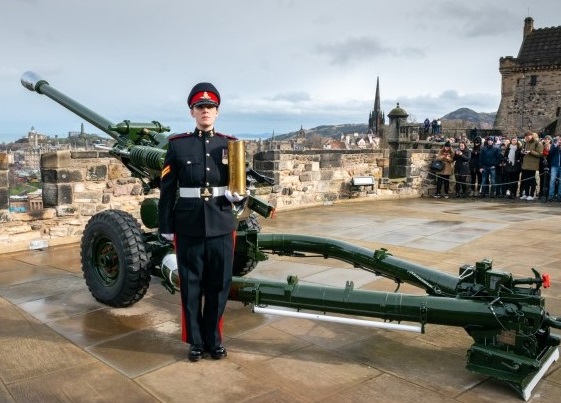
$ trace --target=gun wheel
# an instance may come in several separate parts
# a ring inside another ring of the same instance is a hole
[[[127,212],[116,210],[107,210],[96,214],[89,220],[84,230],[81,245],[81,260],[83,273],[87,286],[96,300],[104,304],[115,307],[126,307],[138,302],[145,294],[149,286],[150,278],[149,261],[139,223]]]
[[[254,259],[246,254],[247,253],[235,253],[234,256],[233,271],[233,275],[240,277],[245,275],[251,272],[258,265],[258,260]],[[262,229],[255,214],[252,214],[244,220],[238,223],[238,231],[256,231],[258,232]]]

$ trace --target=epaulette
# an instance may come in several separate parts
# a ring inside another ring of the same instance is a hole
[[[239,140],[236,137],[229,135],[221,133],[216,132],[215,134],[220,137],[222,137],[226,138],[230,140]]]
[[[168,141],[175,140],[181,138],[192,136],[193,133],[191,132],[187,132],[185,133],[175,134],[168,137]]]

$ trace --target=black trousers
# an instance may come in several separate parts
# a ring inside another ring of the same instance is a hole
[[[443,185],[444,189],[444,193],[446,196],[449,192],[449,181],[450,175],[445,175],[437,174],[436,190],[436,194],[440,196],[440,191]]]
[[[535,176],[536,170],[521,170],[521,179],[520,192],[521,196],[524,192],[528,196],[534,196],[536,188],[536,180]]]
[[[458,196],[460,194],[460,190],[466,196],[471,185],[470,180],[471,180],[470,175],[465,175],[455,174],[456,183],[455,184],[455,192]]]
[[[509,189],[512,197],[513,197],[517,196],[518,192],[519,183],[520,177],[520,171],[517,171],[513,172],[506,172],[507,189]]]
[[[176,240],[176,250],[182,307],[182,338],[184,342],[212,347],[222,343],[222,316],[228,299],[232,278],[232,271],[234,252],[235,232],[221,236],[213,237],[194,237],[178,236]]]
[[[472,191],[476,191],[481,187],[482,179],[482,173],[477,169],[473,170],[473,168],[470,172],[471,176],[471,189]]]

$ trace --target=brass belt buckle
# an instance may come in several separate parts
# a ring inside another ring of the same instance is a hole
[[[200,197],[212,197],[213,195],[212,191],[209,190],[212,188],[205,187],[200,189]]]

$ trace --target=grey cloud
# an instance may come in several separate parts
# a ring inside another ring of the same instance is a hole
[[[379,58],[377,57],[386,56],[412,58],[421,58],[425,57],[425,51],[419,48],[409,47],[401,49],[384,45],[381,41],[376,38],[370,37],[360,37],[356,38],[349,38],[342,42],[330,44],[321,44],[316,47],[316,53],[326,55],[330,58],[330,64],[335,65],[346,65],[355,62]]]
[[[454,23],[453,29],[456,34],[470,38],[474,38],[502,34],[513,29],[512,21],[519,21],[518,16],[512,12],[510,8],[502,7],[498,7],[490,3],[485,4],[478,6],[468,6],[462,3],[454,2],[446,2],[438,8],[438,15],[439,23],[444,23],[447,21]]]
[[[298,102],[307,101],[311,100],[310,94],[306,92],[298,91],[294,91],[296,92],[292,92],[282,93],[278,94],[271,99],[274,101],[281,101]]]

